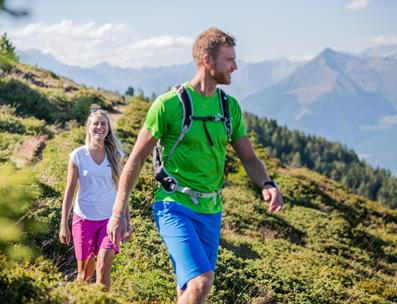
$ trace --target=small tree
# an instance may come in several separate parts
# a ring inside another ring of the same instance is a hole
[[[16,53],[16,52],[15,48],[10,40],[7,35],[7,33],[4,33],[0,38],[0,54],[7,56],[10,59],[14,61],[19,61],[19,59]]]
[[[21,10],[9,9],[6,4],[5,2],[10,2],[5,0],[0,0],[0,13],[3,11],[7,13],[13,17],[23,17],[28,15],[28,12],[25,10]]]
[[[16,170],[10,165],[2,165],[0,169],[2,173],[0,177],[0,256],[5,255],[11,258],[17,259],[34,255],[34,250],[26,236],[27,231],[33,233],[41,231],[39,230],[45,228],[43,224],[39,224],[26,214],[30,212],[35,200],[41,195],[41,190],[38,184],[34,182],[32,172],[28,170]]]
[[[145,100],[145,97],[144,92],[142,88],[138,87],[137,90],[137,95],[135,95],[144,100]]]
[[[129,86],[126,91],[125,94],[125,95],[134,96],[134,88],[131,86]]]

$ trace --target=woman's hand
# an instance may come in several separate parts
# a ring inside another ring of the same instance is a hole
[[[68,245],[70,245],[70,241],[71,237],[70,230],[67,223],[65,224],[61,224],[61,225],[59,233],[59,239],[61,243]]]

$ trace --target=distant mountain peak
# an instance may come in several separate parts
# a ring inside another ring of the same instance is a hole
[[[331,56],[337,54],[337,52],[331,48],[329,47],[325,48],[320,54],[320,56]]]
[[[354,56],[348,53],[344,52],[336,51],[330,48],[326,48],[311,61],[312,62],[316,65],[324,65],[328,67],[330,69],[338,73],[338,74],[342,73],[343,74],[344,73],[341,68],[348,62],[353,59],[354,59]]]
[[[347,55],[341,52],[336,51],[330,48],[326,48],[316,57],[314,58],[319,58],[324,60],[328,63],[330,63],[334,64],[335,62],[335,60],[340,59],[346,56],[348,56]]]
[[[29,50],[22,51],[18,51],[18,56],[20,56],[23,62],[24,61],[25,61],[30,64],[38,64],[43,61],[51,62],[53,64],[62,64],[61,62],[54,57],[51,53],[47,52],[42,52],[41,50],[37,49],[27,49]]]
[[[397,59],[397,44],[392,44],[394,45],[382,45],[366,49],[367,50],[362,51],[359,55],[363,57],[375,57],[388,58],[392,58]]]
[[[97,68],[113,68],[113,66],[106,62],[102,62],[98,64],[93,67],[94,69]]]

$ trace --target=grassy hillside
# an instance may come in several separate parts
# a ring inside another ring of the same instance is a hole
[[[257,142],[269,148],[270,153],[284,163],[294,167],[299,167],[304,166],[341,183],[350,189],[355,193],[369,198],[373,200],[377,200],[392,208],[397,208],[397,178],[392,176],[390,171],[378,168],[374,169],[364,161],[360,160],[357,154],[353,151],[336,142],[331,142],[319,136],[306,135],[300,131],[293,131],[285,127],[280,127],[275,120],[270,120],[245,113],[245,119],[248,129],[254,131],[257,135]]]
[[[228,151],[224,197],[224,215],[221,244],[214,288],[207,302],[212,303],[393,303],[397,301],[397,211],[386,208],[381,204],[353,194],[343,186],[307,169],[287,167],[271,156],[263,146],[255,145],[256,151],[265,162],[272,176],[282,188],[286,202],[285,211],[269,215],[257,189],[246,176],[240,163],[232,150]],[[4,158],[2,171],[8,177],[0,180],[0,297],[8,303],[175,303],[175,287],[172,266],[152,220],[151,207],[155,186],[150,159],[146,164],[139,183],[130,198],[134,230],[133,239],[122,246],[121,253],[116,257],[112,274],[112,293],[105,294],[96,286],[71,283],[75,276],[72,248],[59,244],[57,238],[67,166],[68,153],[84,141],[84,130],[76,116],[72,116],[75,121],[53,119],[62,115],[53,113],[47,117],[23,112],[16,101],[3,111],[13,125],[3,130],[4,136],[15,136],[16,143],[26,136],[48,135],[39,157],[22,169],[12,168],[10,156]],[[129,154],[150,103],[136,96],[129,102],[124,116],[118,120],[117,130]],[[58,94],[63,101],[55,104],[51,92],[28,83],[32,90],[45,97],[50,104],[71,109],[79,101],[60,88]],[[100,96],[105,93],[75,85],[78,90]],[[2,84],[10,83],[14,78],[8,74],[0,79]],[[109,98],[104,99],[110,110],[112,105]],[[3,231],[11,231],[14,238],[9,237]],[[18,66],[20,70],[34,68]],[[49,73],[34,69],[35,73]],[[0,97],[4,92],[0,87]],[[16,227],[8,230],[4,227]]]
[[[40,154],[46,140],[52,138],[54,134],[64,129],[70,124],[82,124],[88,115],[90,107],[94,104],[110,111],[118,104],[124,102],[124,97],[114,93],[80,86],[68,79],[60,77],[51,72],[15,62],[0,54],[0,144],[1,148],[0,157],[0,163],[9,161],[12,155],[17,158],[12,161],[23,166],[30,162],[36,161]],[[37,153],[29,154],[27,150],[32,150]]]

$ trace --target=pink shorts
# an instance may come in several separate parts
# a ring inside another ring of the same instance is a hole
[[[109,239],[107,232],[107,224],[109,219],[102,220],[96,221],[85,219],[75,214],[74,213],[73,218],[72,231],[74,246],[75,255],[77,260],[85,260],[94,256],[98,255],[99,249],[113,249],[117,253],[119,252],[119,248],[116,247]]]

